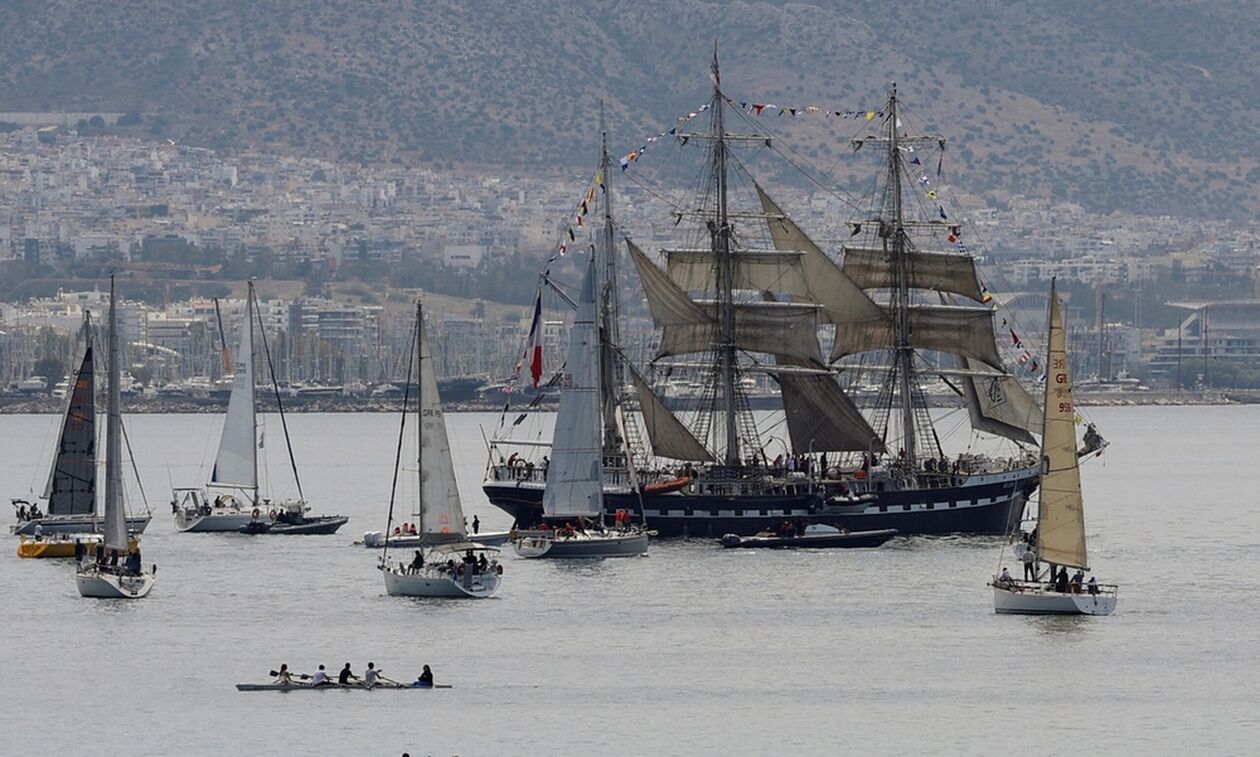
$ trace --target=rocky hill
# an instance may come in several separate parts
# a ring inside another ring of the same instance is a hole
[[[688,0],[582,3],[566,0],[374,1],[203,0],[197,3],[9,0],[0,7],[0,111],[142,112],[151,134],[218,148],[299,151],[364,162],[395,161],[520,169],[588,161],[595,150],[594,125],[600,100],[606,101],[613,143],[627,149],[706,99],[712,39],[720,40],[725,88],[734,99],[843,109],[878,107],[890,80],[897,80],[915,119],[951,136],[953,170],[972,191],[1015,192],[1077,202],[1092,209],[1247,217],[1260,207],[1253,185],[1260,179],[1260,87],[1253,78],[1260,65],[1260,5],[1242,0],[1150,0],[1116,3],[1076,0],[1040,3],[999,0],[846,0],[839,2],[699,2]],[[847,152],[848,132],[830,120],[800,118],[780,129],[811,161],[828,168]]]

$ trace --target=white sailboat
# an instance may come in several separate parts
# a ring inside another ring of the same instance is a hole
[[[113,278],[111,275],[108,326],[109,344],[107,378],[108,388],[107,405],[105,489],[103,543],[98,551],[98,560],[81,565],[76,573],[76,585],[81,596],[97,598],[119,598],[134,599],[146,596],[156,582],[156,567],[151,568],[148,574],[139,569],[139,550],[128,556],[129,542],[123,498],[121,447],[121,426],[118,337]],[[127,567],[117,564],[120,555],[128,555]]]
[[[498,562],[499,549],[468,541],[443,412],[421,306],[417,304],[413,357],[417,363],[418,469],[418,499],[414,515],[422,544],[411,564],[389,565],[389,552],[392,542],[386,543],[379,567],[383,575],[387,593],[392,596],[444,598],[488,598],[498,591],[502,581],[502,569]],[[408,390],[405,394],[386,532],[393,526],[394,506],[407,418]],[[408,368],[408,388],[411,373]]]
[[[1048,369],[1044,399],[1044,429],[1042,443],[1042,477],[1035,524],[1030,542],[1017,544],[1015,554],[1031,566],[1033,581],[998,575],[992,580],[996,613],[1023,614],[1058,614],[1109,615],[1116,609],[1118,590],[1117,586],[1069,579],[1066,568],[1076,568],[1080,577],[1089,570],[1076,433],[1076,415],[1061,304],[1053,283],[1051,287],[1047,365]],[[1042,562],[1050,565],[1048,581],[1040,581]]]
[[[609,530],[604,527],[603,430],[601,399],[600,333],[596,325],[598,296],[595,284],[595,256],[593,252],[584,277],[568,351],[552,448],[552,458],[547,469],[543,501],[544,516],[551,522],[567,521],[559,528],[521,532],[513,542],[517,555],[528,558],[585,558],[635,556],[648,553],[648,534],[639,526],[630,526]]]
[[[258,473],[253,334],[257,305],[252,280],[248,286],[245,319],[233,367],[234,375],[228,407],[210,480],[204,488],[186,487],[173,489],[172,506],[177,530],[184,532],[231,532],[242,531],[264,533],[333,533],[349,519],[339,516],[306,516],[309,509],[305,501],[290,447],[290,458],[299,498],[275,502],[268,498],[260,498]],[[280,406],[282,427],[288,445],[287,426]]]

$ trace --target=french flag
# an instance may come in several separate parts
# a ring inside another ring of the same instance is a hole
[[[541,290],[536,300],[524,359],[528,363],[533,388],[538,388],[541,379],[543,366],[543,350],[541,320]]]

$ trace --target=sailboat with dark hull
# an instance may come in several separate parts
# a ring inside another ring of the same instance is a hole
[[[605,440],[605,510],[631,512],[662,536],[749,536],[787,521],[839,523],[852,530],[895,529],[904,534],[1006,533],[1037,486],[1039,468],[1031,450],[1041,410],[1001,362],[992,319],[970,254],[920,249],[914,238],[953,234],[954,222],[911,220],[903,210],[903,177],[908,175],[907,147],[939,140],[903,134],[895,86],[881,114],[882,132],[854,142],[880,146],[886,154],[880,186],[868,215],[853,222],[863,244],[845,249],[839,263],[823,251],[761,186],[753,181],[758,207],[734,209],[731,196],[732,145],[771,143],[768,134],[734,134],[725,123],[731,100],[723,94],[715,55],[708,130],[679,134],[680,142],[707,146],[707,171],[697,207],[678,209],[676,221],[699,221],[688,246],[663,251],[663,268],[629,238],[625,240],[659,336],[654,365],[697,375],[704,391],[688,422],[672,410],[649,380],[613,350],[610,393],[628,387],[652,457],[665,464],[639,466],[641,487],[631,487],[619,472],[617,439]],[[1014,440],[1022,450],[1010,458],[947,460],[927,409],[924,382],[939,375],[967,401],[972,428]],[[779,384],[792,454],[813,461],[814,471],[794,472],[770,461],[767,434],[759,428],[748,401],[745,377],[759,372],[771,374]],[[545,472],[514,469],[492,461],[484,488],[489,500],[525,525],[540,518]],[[610,345],[616,345],[615,255],[606,255],[603,285],[609,295],[600,323]],[[880,385],[873,405],[864,413],[850,397],[859,380]],[[606,239],[614,235],[606,149],[601,173]],[[925,353],[954,355],[956,367],[947,371],[925,360]],[[823,351],[819,327],[834,331],[830,352]]]

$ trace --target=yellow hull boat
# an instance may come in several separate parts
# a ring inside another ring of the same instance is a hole
[[[82,541],[88,556],[95,556],[98,546],[103,541],[100,534],[59,534],[38,538],[22,536],[17,549],[17,555],[22,558],[73,558],[75,554],[75,541]],[[133,536],[128,539],[128,551],[135,551],[138,546],[138,539]]]

